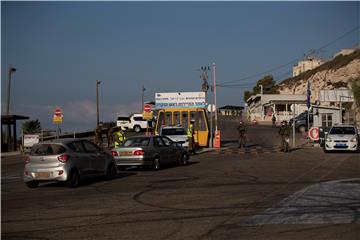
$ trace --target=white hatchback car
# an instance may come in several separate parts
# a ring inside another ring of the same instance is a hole
[[[162,127],[160,131],[160,136],[165,136],[169,138],[174,142],[181,143],[183,147],[188,147],[188,138],[185,129],[179,126],[165,126],[167,127]]]
[[[330,151],[338,150],[357,151],[359,150],[359,135],[356,127],[349,125],[342,125],[340,126],[333,126],[325,137],[325,141],[324,150],[325,152]]]

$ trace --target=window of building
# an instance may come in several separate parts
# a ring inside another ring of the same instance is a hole
[[[332,114],[328,113],[323,113],[325,114],[321,114],[322,123],[322,127],[328,127],[332,126],[333,121],[332,118]]]

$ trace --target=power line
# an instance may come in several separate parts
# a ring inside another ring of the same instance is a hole
[[[223,83],[218,84],[216,85],[220,87],[231,86],[229,84],[242,81],[244,80],[251,79],[260,75],[263,75],[267,73],[272,72],[278,69],[280,69],[300,60],[303,59],[303,56],[302,56],[286,63],[270,69],[262,72],[260,73],[255,74],[236,80],[223,82]],[[309,54],[305,54],[305,56],[316,53],[338,41],[346,36],[359,29],[360,28],[359,24],[358,26],[350,30],[339,37],[318,48],[314,50],[309,51]]]

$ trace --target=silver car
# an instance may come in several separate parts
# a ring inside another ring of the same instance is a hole
[[[165,136],[169,138],[174,142],[177,142],[182,144],[182,146],[187,147],[188,147],[189,142],[188,141],[188,137],[186,132],[184,128],[175,126],[169,126],[165,127],[162,127],[160,131],[160,136]]]
[[[117,175],[117,171],[114,160],[111,154],[103,151],[95,144],[85,139],[60,139],[40,143],[33,146],[31,151],[25,162],[24,173],[24,181],[29,188],[34,188],[38,186],[39,182],[58,181],[65,182],[68,187],[78,187],[81,178],[88,177],[101,175],[105,175],[109,180],[114,179]]]
[[[189,154],[186,148],[182,147],[182,145],[178,143],[172,142],[169,138],[161,136],[138,136],[129,138],[118,148],[112,149],[112,154],[119,169],[124,169],[128,166],[143,166],[150,167],[154,170],[159,170],[163,164],[176,163],[183,165],[187,165],[189,160]]]
[[[359,138],[358,133],[356,127],[348,125],[340,125],[338,126],[333,126],[325,137],[325,141],[324,150],[326,152],[336,150],[358,151],[359,149]]]

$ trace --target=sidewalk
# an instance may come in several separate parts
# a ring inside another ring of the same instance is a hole
[[[1,157],[4,157],[15,156],[23,154],[19,151],[15,151],[11,152],[1,152]]]

